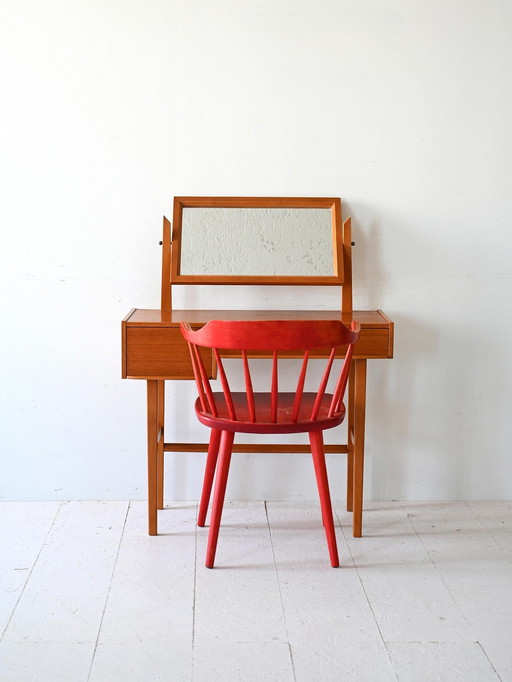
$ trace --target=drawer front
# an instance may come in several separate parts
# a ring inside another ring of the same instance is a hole
[[[361,330],[360,336],[354,348],[354,358],[393,358],[393,349],[392,334],[388,328],[367,328]]]
[[[125,378],[133,378],[194,379],[187,343],[184,339],[178,327],[153,328],[149,327],[133,327],[127,326],[123,350],[123,365]],[[212,372],[212,352],[206,349],[202,354],[207,373],[211,376]]]
[[[393,353],[391,338],[389,330],[385,328],[367,328],[362,329],[358,340],[354,348],[353,359],[391,358]],[[236,351],[222,350],[222,357],[240,357],[240,352]],[[288,352],[280,352],[280,357],[290,357],[298,358],[302,357],[302,350],[300,353]],[[250,353],[250,357],[262,357],[268,358],[272,356],[263,350],[259,352],[255,351]],[[310,357],[314,358],[325,357],[325,351],[319,349],[311,352]],[[347,347],[341,347],[337,357],[344,357]]]

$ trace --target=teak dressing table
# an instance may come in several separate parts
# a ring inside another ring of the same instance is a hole
[[[210,319],[341,319],[348,326],[354,319],[361,323],[361,332],[353,356],[347,399],[347,444],[326,445],[326,453],[347,453],[347,510],[353,512],[353,536],[362,536],[363,483],[367,359],[393,358],[393,323],[381,310],[354,311],[352,305],[351,218],[342,222],[340,198],[175,197],[172,223],[163,218],[161,309],[132,309],[122,322],[122,378],[146,380],[147,384],[148,526],[149,535],[156,535],[158,510],[163,509],[164,457],[165,452],[206,452],[208,443],[187,443],[165,442],[165,380],[194,380],[188,350],[179,328],[181,320],[199,328]],[[335,285],[341,287],[340,309],[335,310],[193,310],[175,310],[172,306],[172,285]],[[253,244],[251,248],[263,248],[261,255],[248,259],[258,263],[264,274],[239,265],[239,243],[235,243],[235,257],[222,247],[222,240],[238,241],[241,232],[244,240],[256,236],[259,245]],[[264,444],[235,444],[233,452],[309,453],[309,445],[280,443]],[[283,274],[275,274],[276,266],[266,256],[280,246],[288,252],[304,250]],[[328,242],[331,252],[320,272],[311,256],[311,248]],[[206,247],[202,260],[194,258],[199,239]],[[215,364],[212,357],[205,357],[205,365],[215,377]],[[222,248],[212,261],[210,252],[219,242]],[[315,234],[313,242],[305,235],[312,223]],[[320,227],[327,217],[327,228]],[[232,272],[234,260],[238,271]],[[268,224],[263,227],[262,216]]]

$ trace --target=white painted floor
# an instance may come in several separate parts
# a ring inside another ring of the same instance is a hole
[[[195,527],[196,504],[172,503],[160,515],[161,536],[146,536],[146,504],[138,502],[74,502],[66,503],[0,503],[0,682],[50,682],[257,681],[302,682],[331,681],[512,681],[512,503],[383,503],[366,505],[363,539],[351,537],[351,515],[338,507],[338,541],[343,567],[331,569],[318,507],[314,504],[274,503],[231,503],[226,505],[214,571],[203,567],[207,530]]]

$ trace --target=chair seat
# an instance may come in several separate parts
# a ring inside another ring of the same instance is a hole
[[[345,406],[341,404],[341,409],[332,416],[328,416],[332,395],[328,394],[324,395],[315,421],[310,419],[315,401],[317,397],[317,393],[303,393],[301,404],[297,421],[292,421],[292,417],[296,393],[279,393],[276,422],[272,422],[271,415],[271,395],[267,393],[254,393],[254,398],[256,415],[255,421],[251,421],[247,400],[246,392],[234,392],[231,394],[236,415],[236,420],[231,419],[223,392],[213,394],[218,413],[217,418],[208,412],[202,411],[200,399],[195,402],[196,413],[200,422],[211,428],[235,432],[270,434],[308,432],[332,428],[338,425],[343,421],[345,414]]]

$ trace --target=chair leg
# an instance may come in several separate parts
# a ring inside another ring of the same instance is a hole
[[[216,474],[214,495],[207,546],[206,560],[205,564],[207,568],[213,568],[223,506],[232,452],[232,448],[234,437],[234,432],[222,431],[221,435],[219,453],[219,462]]]
[[[339,567],[339,561],[330,494],[325,459],[323,440],[323,436],[321,431],[315,431],[309,433],[311,447],[320,500],[322,516],[329,552],[332,567]]]
[[[213,428],[211,431],[205,468],[202,490],[197,523],[199,527],[204,527],[206,520],[207,513],[211,492],[216,467],[220,441],[221,431]]]

